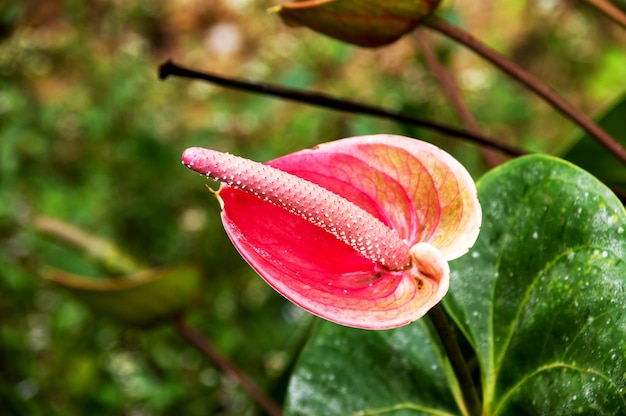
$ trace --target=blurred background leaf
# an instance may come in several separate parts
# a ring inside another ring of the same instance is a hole
[[[391,2],[382,2],[375,0],[344,1],[326,0],[311,0],[307,1],[294,1],[285,3],[268,10],[278,14],[285,23],[290,26],[305,26],[324,34],[351,44],[368,47],[374,47],[388,45],[415,28],[420,21],[432,13],[438,5],[439,1],[396,0]]]
[[[107,317],[125,325],[145,327],[150,327],[172,318],[184,310],[197,290],[199,278],[197,271],[191,267],[179,266],[156,270],[145,270],[129,276],[101,279],[93,279],[66,273],[57,269],[44,269],[43,277],[68,290],[73,296],[81,301],[98,316]]]

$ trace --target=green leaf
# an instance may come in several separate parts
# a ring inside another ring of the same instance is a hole
[[[478,184],[484,215],[481,235],[470,253],[452,264],[451,294],[445,298],[445,304],[476,350],[482,370],[485,414],[626,414],[625,390],[626,386],[626,217],[623,206],[605,186],[587,173],[565,162],[546,156],[531,156],[518,159],[486,175]]]
[[[290,381],[285,413],[292,415],[371,415],[385,414],[404,415],[428,414],[445,415],[454,414],[455,402],[447,383],[443,354],[436,343],[431,341],[435,335],[428,320],[421,319],[410,325],[398,329],[379,331],[369,331],[344,327],[321,320],[312,337],[299,358],[297,368]]]
[[[480,238],[470,253],[451,263],[452,278],[450,291],[443,304],[475,350],[481,372],[484,415],[626,414],[626,213],[617,198],[598,180],[571,164],[548,156],[535,155],[514,160],[487,174],[477,185],[484,216]],[[459,397],[456,383],[445,384],[452,378],[428,319],[422,319],[406,327],[390,331],[361,331],[324,323],[316,331],[303,351],[291,380],[286,410],[289,415],[311,414],[344,415],[461,414],[452,397]]]
[[[577,140],[575,145],[568,150],[562,157],[588,171],[609,186],[626,195],[626,167],[622,161],[612,154],[603,146],[587,134],[585,134]],[[599,119],[599,124],[620,143],[626,147],[626,97],[623,97],[620,101],[603,116]]]
[[[102,279],[89,278],[70,274],[56,269],[46,269],[43,273],[44,278],[48,279],[65,288],[75,297],[83,302],[95,313],[112,319],[123,324],[138,326],[151,326],[178,313],[189,303],[190,299],[196,292],[200,278],[198,271],[190,266],[180,266],[161,269],[148,270],[126,277]]]

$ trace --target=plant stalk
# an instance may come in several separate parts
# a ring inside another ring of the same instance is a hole
[[[595,7],[604,14],[618,24],[623,28],[626,29],[626,14],[620,9],[616,6],[610,2],[606,0],[585,0],[585,1]]]
[[[226,357],[205,337],[199,332],[187,324],[182,316],[179,316],[174,319],[174,327],[181,336],[190,342],[208,358],[213,362],[226,374],[238,383],[251,399],[255,402],[270,416],[282,416],[282,410],[276,402],[268,396],[241,370],[237,367]]]
[[[449,324],[442,306],[440,302],[427,313],[436,330],[441,340],[450,363],[458,381],[462,393],[465,406],[470,416],[480,416],[482,412],[482,406],[470,372],[461,351],[452,329]]]
[[[437,57],[432,44],[432,40],[429,32],[424,29],[419,29],[414,37],[415,41],[421,50],[426,64],[437,80],[440,85],[445,96],[446,96],[467,130],[476,135],[482,135],[481,129],[459,90],[458,86],[450,71],[445,68]],[[489,167],[494,167],[503,162],[492,149],[481,148],[481,152],[486,163]]]
[[[562,114],[577,124],[604,146],[626,165],[626,149],[588,116],[580,111],[545,84],[510,60],[489,47],[467,32],[436,16],[424,20],[424,25],[462,44],[470,49],[534,92]]]
[[[498,142],[492,139],[446,125],[374,106],[341,99],[325,94],[300,90],[264,83],[257,83],[221,76],[211,73],[192,70],[178,65],[171,61],[168,61],[159,66],[159,79],[165,79],[171,75],[186,78],[203,80],[223,87],[277,97],[293,101],[355,114],[361,114],[373,116],[412,125],[431,129],[450,136],[462,138],[482,146],[492,148],[512,157],[521,156],[527,154],[524,150]]]

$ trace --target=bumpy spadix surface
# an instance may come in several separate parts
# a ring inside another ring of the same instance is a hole
[[[477,238],[481,216],[474,183],[464,168],[448,154],[429,144],[400,136],[378,135],[349,138],[325,144],[276,159],[263,165],[207,149],[191,148],[183,153],[183,163],[191,169],[223,182],[217,194],[223,209],[222,218],[226,232],[242,256],[275,289],[296,304],[321,317],[344,325],[372,329],[392,328],[406,324],[421,317],[445,295],[448,287],[449,272],[447,261],[465,253]]]

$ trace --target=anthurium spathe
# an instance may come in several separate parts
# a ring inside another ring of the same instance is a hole
[[[287,155],[263,164],[228,154],[201,148],[188,148],[183,155],[183,163],[193,170],[223,183],[216,193],[222,208],[222,220],[228,236],[244,258],[273,288],[297,305],[323,318],[347,326],[371,329],[385,329],[405,325],[421,317],[446,294],[449,281],[448,261],[466,253],[477,238],[481,220],[481,212],[473,180],[460,163],[436,146],[413,139],[390,135],[375,135],[343,139]]]

